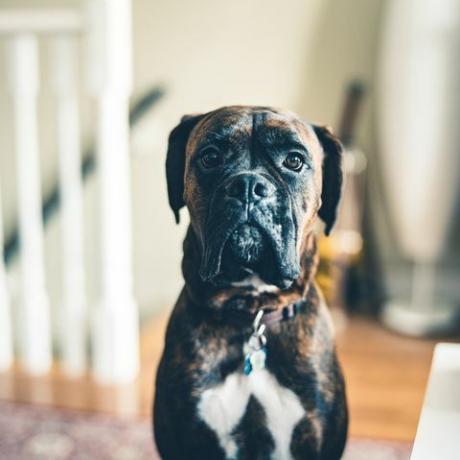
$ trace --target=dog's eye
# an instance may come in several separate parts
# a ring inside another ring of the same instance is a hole
[[[218,150],[217,150],[213,148],[207,148],[201,155],[201,162],[204,168],[209,169],[214,168],[221,165],[223,161],[222,157]]]
[[[299,172],[301,170],[305,163],[304,158],[299,153],[295,152],[292,152],[288,154],[283,163],[284,166],[289,169],[293,171]]]

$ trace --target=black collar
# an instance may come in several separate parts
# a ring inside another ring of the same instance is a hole
[[[263,302],[257,302],[255,308],[248,308],[248,305],[253,306],[257,298],[249,298],[245,297],[236,297],[228,300],[221,308],[221,320],[230,323],[241,323],[251,325],[258,312],[262,310],[264,313],[261,320],[261,324],[265,324],[268,327],[276,323],[287,321],[294,319],[298,314],[306,309],[307,300],[303,297],[295,302],[289,303],[283,306],[279,306],[274,302],[270,302],[266,300]]]

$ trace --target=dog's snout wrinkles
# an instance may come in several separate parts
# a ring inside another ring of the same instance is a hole
[[[273,184],[262,176],[255,174],[240,174],[230,181],[230,182],[225,189],[227,196],[237,199],[243,203],[254,202],[267,198],[274,194],[275,188]]]

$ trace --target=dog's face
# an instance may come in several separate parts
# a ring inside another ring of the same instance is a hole
[[[306,124],[293,114],[269,108],[236,106],[227,107],[202,115],[185,117],[170,135],[167,162],[168,191],[170,204],[178,221],[180,208],[186,203],[190,213],[192,225],[201,247],[202,256],[200,274],[202,280],[221,286],[228,286],[256,274],[266,283],[287,289],[299,275],[302,244],[306,230],[310,228],[318,213],[325,222],[328,234],[335,220],[342,180],[341,167],[341,146],[326,128]]]

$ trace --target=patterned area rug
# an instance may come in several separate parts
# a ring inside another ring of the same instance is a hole
[[[102,460],[160,460],[153,446],[149,421],[134,419],[119,419],[107,416],[67,411],[40,406],[24,405],[0,402],[0,458],[8,460],[89,460],[93,459]],[[350,439],[344,460],[409,460],[411,445],[404,443],[360,439]]]

